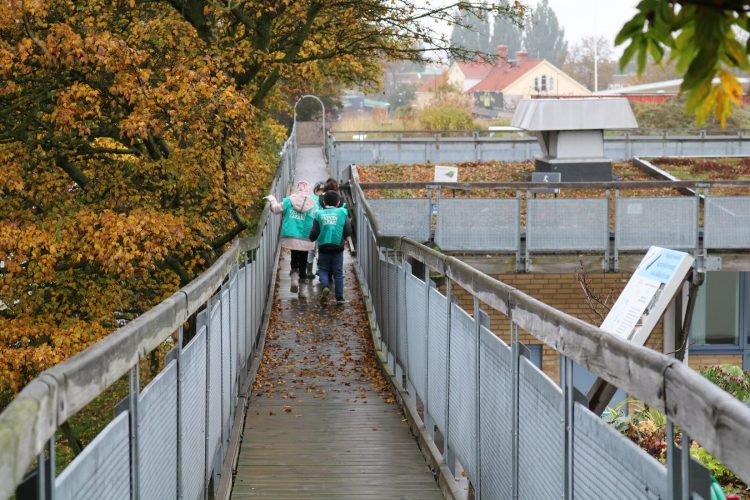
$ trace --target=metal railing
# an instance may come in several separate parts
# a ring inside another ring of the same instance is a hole
[[[534,253],[585,252],[602,254],[602,266],[605,271],[619,271],[619,257],[622,252],[643,251],[654,245],[692,252],[697,257],[719,250],[750,250],[750,196],[712,196],[711,188],[729,187],[750,189],[750,181],[640,181],[626,182],[524,183],[519,182],[471,183],[382,182],[360,184],[361,190],[426,190],[425,198],[370,198],[369,204],[380,223],[382,234],[390,236],[407,236],[421,243],[431,239],[444,251],[516,253],[516,270],[530,271]],[[443,194],[457,191],[505,190],[515,194],[511,198],[454,198]],[[590,195],[586,198],[536,198],[534,192],[541,189],[573,192],[583,190],[598,191],[600,196]],[[690,190],[691,195],[653,196],[626,196],[629,190],[665,189]],[[409,213],[408,218],[398,216]]]
[[[690,489],[689,450],[670,444],[665,467],[601,420],[580,402],[573,385],[573,362],[580,365],[629,394],[666,413],[670,436],[676,425],[695,440],[745,481],[750,481],[750,409],[676,359],[623,340],[545,304],[452,258],[402,236],[387,236],[380,231],[380,226],[353,170],[351,185],[360,280],[377,327],[380,345],[397,380],[403,380],[413,407],[424,407],[422,419],[427,433],[435,440],[445,463],[458,478],[457,460],[480,498],[602,498],[614,495],[623,498],[686,498]],[[561,383],[557,385],[527,359],[519,335],[523,330],[559,352],[561,359]],[[507,321],[509,344],[491,330],[483,307],[492,309]],[[465,311],[455,302],[453,288],[461,287],[473,299],[473,310]],[[445,282],[438,288],[433,278]]]
[[[132,498],[206,498],[219,486],[221,469],[226,456],[232,424],[247,377],[248,364],[256,356],[263,322],[273,293],[271,286],[279,249],[280,216],[265,208],[253,237],[239,239],[203,274],[155,307],[77,355],[43,372],[22,390],[0,416],[0,498],[8,498],[22,481],[36,458],[37,464],[26,484],[37,498]],[[129,373],[129,394],[114,418],[59,475],[55,478],[55,434],[59,427],[124,375]],[[165,360],[164,367],[141,391],[140,386],[139,361],[177,332],[178,341]],[[296,153],[295,130],[283,146],[280,162],[270,192],[282,199],[292,178]],[[183,324],[192,317],[196,320],[195,336],[183,346]]]
[[[338,138],[329,132],[326,148],[330,166],[338,179],[348,180],[348,166],[352,164],[364,165],[396,163],[400,164],[447,163],[490,161],[527,161],[542,153],[535,137],[485,137],[475,133],[467,133],[465,137],[445,136],[438,130],[428,137],[413,136],[405,132],[397,133],[392,137],[349,139]],[[715,135],[709,131],[696,131],[695,135],[677,135],[665,131],[658,135],[642,135],[644,131],[626,132],[619,136],[604,135],[604,156],[616,161],[629,160],[635,156],[646,157],[681,156],[750,156],[750,134],[743,129]]]

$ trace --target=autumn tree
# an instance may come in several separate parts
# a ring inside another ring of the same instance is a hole
[[[639,2],[637,14],[625,24],[614,41],[618,45],[626,45],[620,60],[621,67],[625,67],[631,60],[636,60],[639,74],[645,71],[649,55],[657,64],[666,59],[675,62],[677,73],[685,75],[680,89],[686,98],[686,112],[695,115],[698,123],[703,123],[712,112],[723,127],[734,106],[739,105],[743,92],[734,71],[750,71],[748,56],[750,52],[750,16],[746,1],[728,0],[719,2],[699,0],[646,0]],[[711,83],[716,76],[719,84]]]
[[[433,9],[411,1],[369,0],[238,0],[231,2],[207,0],[5,0],[0,5],[0,161],[4,172],[0,189],[0,391],[15,391],[42,369],[73,354],[151,307],[209,266],[232,239],[253,230],[264,187],[268,185],[278,160],[278,148],[288,131],[278,118],[290,114],[294,102],[304,93],[329,92],[341,86],[378,85],[382,59],[422,60],[445,49],[455,57],[474,57],[471,51],[453,48],[422,21],[453,22],[456,3]],[[476,11],[514,15],[524,7],[516,3],[506,9],[476,4]]]
[[[580,42],[575,44],[566,51],[565,57],[562,68],[567,74],[592,91],[607,89],[613,78],[617,67],[617,63],[610,43],[605,37],[599,36],[584,37]]]

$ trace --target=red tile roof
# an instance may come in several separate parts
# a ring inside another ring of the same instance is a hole
[[[482,80],[491,72],[495,63],[482,60],[478,61],[472,61],[456,62],[459,68],[467,79],[475,79]]]
[[[471,93],[483,91],[501,91],[513,83],[526,73],[542,62],[542,60],[528,60],[520,62],[516,65],[505,64],[494,67],[487,77],[468,90],[467,93]]]
[[[447,74],[440,74],[442,75],[431,76],[426,78],[422,84],[416,91],[422,93],[427,93],[434,92],[442,85],[447,82]]]

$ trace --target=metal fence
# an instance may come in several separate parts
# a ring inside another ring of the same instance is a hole
[[[634,183],[623,182],[573,183],[586,185],[552,184],[559,189],[573,191],[583,189],[598,190],[602,193],[600,198],[534,198],[534,187],[526,183],[463,183],[453,188],[462,190],[517,189],[515,198],[449,198],[442,195],[443,185],[424,183],[369,183],[362,186],[365,191],[372,189],[428,189],[424,199],[367,199],[384,236],[405,236],[420,242],[433,241],[444,251],[516,253],[516,270],[531,269],[533,254],[575,252],[601,253],[603,269],[619,271],[619,254],[623,252],[642,251],[656,245],[693,252],[696,256],[707,255],[709,250],[750,250],[750,196],[714,196],[706,186],[713,186],[717,181],[697,182],[650,181]],[[690,185],[695,194],[684,195],[627,197],[620,194],[633,188],[627,184],[637,184],[640,190]],[[750,188],[748,181],[718,181],[721,186],[740,186]],[[421,216],[429,210],[429,217]],[[612,264],[609,257],[613,252]]]
[[[650,405],[667,413],[669,431],[676,424],[747,482],[750,478],[750,409],[678,361],[644,347],[636,346],[557,310],[452,258],[407,238],[383,235],[353,171],[352,179],[353,208],[360,280],[377,327],[379,346],[397,379],[406,389],[406,396],[432,439],[443,439],[437,446],[444,462],[458,478],[461,467],[473,486],[476,498],[564,498],[593,499],[614,495],[620,498],[680,498],[679,491],[690,491],[693,476],[677,464],[678,455],[687,465],[687,449],[669,448],[666,467],[590,412],[573,386],[574,362]],[[528,360],[528,352],[518,338],[522,329],[559,351],[561,362],[560,385],[554,382]],[[484,308],[492,308],[510,321],[510,344],[505,344],[489,327]],[[458,286],[473,298],[473,311],[464,311],[454,299],[453,286]]]
[[[38,498],[77,499],[175,498],[198,499],[212,497],[221,482],[221,468],[227,455],[230,432],[242,387],[246,387],[248,364],[256,355],[266,308],[272,297],[271,284],[279,249],[280,216],[265,209],[254,237],[237,240],[204,274],[151,310],[83,352],[48,370],[28,384],[0,416],[0,499],[10,496],[19,483]],[[129,396],[118,408],[119,413],[59,475],[55,477],[55,433],[58,427],[125,374],[129,374]],[[164,367],[141,391],[138,361],[177,332],[178,341],[165,360]],[[296,151],[294,130],[282,149],[281,160],[270,192],[281,200],[292,178]],[[196,334],[186,345],[183,341],[183,323],[194,316]],[[36,457],[39,465],[24,480],[27,470]]]
[[[357,134],[362,140],[338,138],[329,133],[326,148],[331,168],[338,179],[348,180],[348,166],[354,164],[363,165],[397,163],[405,164],[474,162],[481,161],[520,161],[531,160],[542,153],[535,137],[487,137],[467,132],[467,137],[444,137],[440,131],[434,131],[431,136],[414,137],[405,132],[394,137],[368,138],[364,132]],[[628,160],[636,156],[650,157],[675,156],[750,156],[750,136],[743,130],[732,132],[723,131],[718,135],[709,135],[700,131],[692,135],[676,135],[665,132],[659,135],[645,135],[626,133],[620,136],[604,136],[604,156],[617,161]]]

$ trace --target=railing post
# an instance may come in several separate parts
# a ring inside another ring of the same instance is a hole
[[[128,397],[130,433],[131,492],[131,500],[140,500],[139,485],[139,461],[138,438],[138,403],[140,388],[140,382],[139,359],[129,372],[129,392]]]
[[[475,371],[474,375],[475,379],[475,452],[476,474],[474,486],[475,488],[475,500],[481,500],[481,475],[482,466],[481,453],[481,406],[480,397],[481,393],[480,388],[481,379],[480,362],[481,341],[480,337],[481,333],[482,320],[479,300],[477,296],[473,296],[474,321],[475,329],[474,335],[475,339]]]
[[[614,200],[615,212],[614,216],[615,222],[614,252],[614,272],[619,272],[619,250],[618,246],[619,242],[619,230],[620,226],[619,215],[620,206],[619,208],[620,198],[620,189],[616,188],[614,192]]]
[[[210,445],[210,417],[211,365],[211,339],[213,334],[212,329],[212,297],[209,297],[206,306],[207,315],[206,318],[206,334],[205,336],[206,346],[205,350],[206,354],[206,379],[204,399],[205,401],[204,424],[205,433],[204,440],[204,465],[203,469],[204,477],[204,499],[209,499],[209,492],[210,476],[208,471],[212,463],[212,458],[209,451]]]
[[[610,269],[609,254],[609,239],[610,233],[609,229],[610,219],[610,190],[606,188],[605,192],[606,206],[606,212],[604,227],[605,225],[605,252],[603,266],[603,270],[606,274]]]
[[[181,396],[182,390],[182,373],[183,367],[181,359],[182,355],[184,336],[183,324],[178,327],[178,343],[176,351],[177,375],[176,384],[177,382],[177,390],[176,394],[177,406],[176,417],[177,433],[176,446],[177,456],[176,465],[177,469],[176,474],[176,498],[182,499],[182,476],[181,472],[182,460],[181,452],[182,446],[181,410],[182,402]]]
[[[516,189],[517,209],[518,214],[517,223],[517,236],[516,241],[515,266],[515,272],[519,272],[521,267],[521,218],[522,202],[522,198],[521,189]]]
[[[565,465],[564,472],[564,499],[571,500],[574,498],[574,415],[575,393],[573,378],[573,361],[564,355],[562,358],[562,372],[560,376],[560,380],[563,392],[564,434]]]
[[[511,404],[512,422],[512,455],[511,459],[512,465],[511,477],[512,489],[512,499],[517,500],[519,496],[519,422],[519,365],[520,353],[518,337],[518,327],[514,322],[512,316],[512,308],[509,300],[508,309],[509,313],[508,316],[510,323],[511,361],[511,368],[512,400]]]
[[[45,454],[44,447],[37,457],[37,488],[38,500],[53,500],[55,496],[55,437],[54,432],[47,443],[48,454]]]

